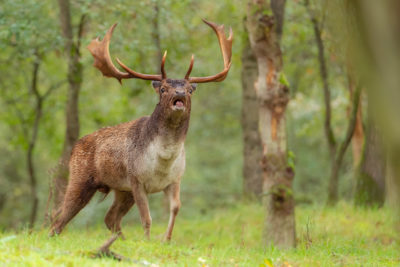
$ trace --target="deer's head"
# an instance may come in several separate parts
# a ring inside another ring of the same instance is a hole
[[[153,81],[152,85],[158,94],[160,98],[159,104],[163,111],[167,115],[173,115],[177,116],[190,113],[191,105],[191,97],[196,88],[197,84],[190,82],[184,79],[177,80],[169,79],[164,79],[161,81]]]
[[[161,74],[152,75],[139,73],[129,68],[125,65],[117,58],[117,63],[127,72],[122,72],[116,68],[111,59],[109,51],[109,45],[112,34],[117,24],[114,24],[107,32],[102,41],[97,38],[91,41],[88,47],[95,60],[94,66],[100,70],[104,76],[116,78],[121,84],[122,79],[137,78],[147,80],[151,80],[154,88],[161,98],[159,104],[166,113],[175,115],[184,114],[189,114],[191,105],[191,97],[196,88],[197,83],[218,82],[223,81],[226,77],[229,71],[231,64],[231,56],[233,36],[232,29],[230,29],[230,36],[226,38],[224,30],[224,25],[218,25],[210,21],[202,20],[214,30],[217,35],[223,57],[224,65],[224,69],[218,74],[206,77],[190,77],[194,61],[194,56],[192,56],[188,71],[183,79],[168,79],[164,67],[166,57],[167,53],[165,52],[161,62]]]

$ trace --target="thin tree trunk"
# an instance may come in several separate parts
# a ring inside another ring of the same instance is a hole
[[[289,89],[278,81],[282,70],[282,56],[279,41],[279,33],[275,27],[283,23],[284,0],[272,0],[271,5],[264,0],[248,0],[246,25],[252,49],[257,60],[258,72],[258,78],[256,84],[256,92],[259,104],[259,130],[263,151],[262,164],[264,205],[266,214],[263,237],[265,245],[274,245],[280,248],[287,248],[294,247],[296,243],[295,231],[294,203],[292,185],[294,173],[287,163],[287,147],[285,117],[285,111],[289,98]],[[272,10],[278,6],[280,10]]]
[[[243,151],[243,187],[244,195],[249,198],[260,198],[262,191],[262,170],[260,164],[262,157],[262,148],[258,128],[258,111],[259,113],[255,84],[258,76],[257,61],[251,49],[249,41],[247,37],[242,54],[242,120],[241,120],[243,135],[243,142],[244,146]]]
[[[83,71],[80,59],[80,44],[83,33],[83,29],[85,24],[85,15],[81,15],[77,36],[77,41],[74,43],[73,36],[73,29],[71,21],[70,6],[69,0],[58,0],[60,12],[60,23],[65,43],[65,49],[68,60],[68,79],[69,87],[67,96],[66,113],[66,129],[63,150],[59,165],[53,182],[54,186],[54,203],[52,217],[56,216],[63,199],[68,177],[68,163],[72,149],[79,136],[79,130],[80,126],[79,121],[79,112],[78,108],[79,98],[79,94],[83,77]]]
[[[36,53],[36,57],[33,66],[31,89],[34,95],[35,99],[35,108],[34,112],[35,116],[34,122],[32,128],[32,132],[28,142],[28,147],[26,160],[27,162],[27,169],[29,177],[30,182],[31,192],[32,205],[29,223],[29,227],[31,230],[34,226],[36,221],[39,202],[37,191],[37,185],[36,172],[34,162],[34,152],[36,145],[40,123],[43,113],[43,103],[52,92],[64,83],[64,81],[51,85],[44,94],[40,94],[38,87],[38,79],[39,71],[41,60],[39,53]]]
[[[339,174],[340,166],[337,165],[337,161],[334,157],[332,160],[331,158],[331,166],[330,177],[328,186],[328,190],[327,205],[332,206],[336,204],[338,200],[338,196],[339,178]]]
[[[40,66],[40,62],[39,58],[35,58],[33,65],[31,89],[34,94],[35,98],[35,117],[31,136],[29,141],[27,153],[27,169],[29,177],[30,182],[31,196],[32,205],[30,217],[29,222],[29,228],[32,229],[36,222],[39,199],[37,193],[37,182],[35,168],[33,160],[33,155],[37,139],[40,121],[42,116],[42,98],[38,91],[37,85],[38,81],[38,75]]]

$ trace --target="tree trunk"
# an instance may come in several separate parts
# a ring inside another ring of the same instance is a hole
[[[382,206],[384,201],[385,181],[385,163],[382,142],[377,128],[372,118],[371,112],[369,112],[365,146],[364,147],[363,155],[359,166],[357,170],[356,179],[356,184],[354,196],[355,205],[362,206],[366,205],[368,206],[375,205]]]
[[[242,120],[241,120],[243,135],[243,160],[243,187],[244,195],[249,198],[260,198],[262,191],[262,171],[260,165],[262,157],[262,151],[261,142],[258,130],[258,112],[259,112],[256,92],[255,88],[255,84],[258,74],[256,59],[251,49],[248,37],[246,40],[242,54]]]
[[[68,177],[68,163],[72,149],[79,136],[79,113],[78,108],[79,98],[79,94],[83,77],[83,70],[80,61],[80,41],[83,34],[83,29],[85,22],[85,15],[82,15],[80,20],[76,44],[73,39],[73,29],[71,21],[70,8],[69,0],[58,0],[60,12],[60,23],[65,43],[65,49],[68,60],[68,81],[69,85],[67,98],[66,111],[66,130],[62,155],[55,176],[53,183],[54,187],[54,203],[52,217],[56,216],[63,199]]]
[[[338,200],[338,196],[339,192],[338,187],[339,189],[339,172],[340,166],[338,166],[335,157],[331,160],[331,166],[330,177],[329,181],[328,190],[327,205],[332,206],[336,204]]]
[[[294,247],[296,242],[295,232],[294,201],[293,197],[292,184],[294,173],[287,163],[287,145],[285,123],[285,111],[289,98],[289,91],[287,87],[279,82],[282,69],[282,56],[279,41],[280,37],[276,27],[283,24],[284,0],[272,0],[270,6],[266,1],[258,0],[248,0],[246,26],[248,31],[251,47],[257,60],[258,74],[256,85],[256,92],[259,105],[259,130],[263,152],[262,160],[264,205],[266,213],[264,228],[264,244],[269,245],[274,245],[280,248],[287,248]],[[281,9],[274,11],[273,7]]]
[[[39,199],[37,193],[37,182],[35,168],[33,160],[33,153],[35,148],[39,127],[40,122],[42,115],[42,98],[39,93],[37,86],[38,78],[40,63],[39,58],[35,58],[33,65],[32,81],[31,85],[31,89],[34,94],[36,103],[34,124],[33,125],[32,134],[29,141],[27,153],[27,169],[29,177],[30,182],[31,196],[32,205],[30,217],[29,222],[29,229],[33,228],[36,222]]]

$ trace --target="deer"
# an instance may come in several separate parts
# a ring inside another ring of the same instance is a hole
[[[82,208],[86,206],[97,191],[107,194],[114,190],[114,201],[107,213],[104,220],[107,227],[114,235],[103,247],[107,248],[119,236],[123,236],[121,229],[121,220],[136,202],[146,239],[150,239],[151,219],[147,195],[163,191],[169,202],[169,222],[163,239],[167,241],[171,240],[175,219],[181,206],[180,195],[180,184],[185,168],[185,154],[184,143],[188,131],[191,109],[191,98],[199,83],[220,82],[226,78],[231,66],[233,32],[231,27],[227,38],[224,26],[202,19],[205,23],[213,29],[217,36],[223,59],[224,67],[222,71],[214,75],[206,77],[190,77],[194,62],[194,55],[192,55],[189,67],[183,79],[168,79],[164,68],[167,52],[165,52],[161,62],[161,74],[142,74],[131,69],[117,58],[117,62],[125,71],[119,70],[112,61],[109,50],[110,39],[117,24],[111,26],[101,41],[97,38],[91,41],[88,48],[94,58],[94,65],[104,76],[117,79],[121,84],[123,79],[138,79],[149,80],[159,97],[159,101],[151,115],[111,127],[105,127],[81,138],[74,146],[70,156],[69,165],[69,180],[61,207],[57,217],[50,229],[50,236],[59,235],[67,224]]]

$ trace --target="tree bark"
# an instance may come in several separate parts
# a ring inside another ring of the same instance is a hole
[[[368,120],[366,136],[366,140],[361,161],[356,173],[356,184],[354,198],[355,205],[360,206],[369,206],[376,205],[380,206],[384,204],[385,180],[385,169],[386,167],[384,158],[383,145],[380,135],[372,116],[371,111],[368,111]]]
[[[277,14],[284,14],[284,0],[272,0],[270,5],[264,0],[248,0],[246,26],[248,31],[251,47],[257,60],[258,74],[256,85],[256,92],[259,105],[259,130],[263,153],[262,160],[264,205],[266,214],[263,237],[265,245],[274,245],[280,248],[287,248],[294,247],[296,243],[295,234],[294,200],[292,186],[294,175],[293,169],[287,165],[287,145],[285,123],[285,111],[289,98],[289,89],[278,81],[282,70],[282,57],[276,25],[283,24],[283,17]],[[278,6],[281,10],[271,10]]]
[[[262,157],[262,151],[261,142],[258,129],[258,104],[255,86],[258,74],[256,59],[251,49],[248,38],[246,38],[245,44],[242,53],[242,120],[241,120],[243,135],[243,186],[244,195],[248,198],[260,198],[262,191],[262,170],[260,164]]]
[[[60,23],[65,43],[65,49],[68,60],[68,82],[69,86],[68,91],[66,107],[66,130],[62,155],[53,180],[54,200],[54,204],[52,214],[52,218],[57,215],[57,211],[62,203],[67,183],[68,175],[68,163],[72,149],[79,136],[79,130],[80,126],[79,121],[79,112],[78,108],[79,98],[79,94],[83,77],[83,71],[80,59],[80,45],[85,23],[85,15],[82,15],[80,21],[78,29],[76,41],[73,40],[73,28],[71,20],[70,7],[69,0],[58,0],[60,12]]]

